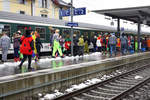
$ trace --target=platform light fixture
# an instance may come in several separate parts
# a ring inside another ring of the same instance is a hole
[[[115,26],[114,25],[113,19],[110,24],[111,26]]]
[[[111,18],[106,16],[105,15],[105,19],[110,20],[111,20]]]
[[[123,23],[129,23],[127,21],[123,21]]]

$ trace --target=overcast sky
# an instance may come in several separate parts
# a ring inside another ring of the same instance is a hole
[[[123,8],[130,7],[145,6],[150,6],[150,0],[73,0],[73,3],[76,8],[82,7],[86,7],[87,9],[87,15],[78,16],[74,17],[74,21],[86,22],[88,23],[97,24],[110,26],[110,22],[112,22],[107,20],[106,21],[105,16],[93,13],[94,12],[90,12],[88,11],[95,10],[109,9],[116,8]],[[121,23],[122,26],[120,27],[131,28],[135,29],[138,28],[134,25],[129,24],[132,22],[128,22],[128,24]],[[65,0],[63,1],[69,2],[72,0]],[[145,27],[144,30],[147,30]]]

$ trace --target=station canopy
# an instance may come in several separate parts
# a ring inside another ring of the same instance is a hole
[[[143,6],[141,7],[137,7],[125,8],[111,9],[99,10],[95,10],[91,11],[93,12],[104,15],[109,16],[113,18],[118,18],[130,21],[137,23],[140,21],[141,24],[145,24],[149,26],[150,26],[150,6]]]

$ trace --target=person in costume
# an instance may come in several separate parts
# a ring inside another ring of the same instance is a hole
[[[28,57],[28,70],[32,69],[31,65],[33,50],[34,52],[34,44],[33,39],[31,35],[31,30],[26,30],[26,32],[25,36],[22,36],[21,39],[21,44],[20,51],[23,55],[23,59],[22,59],[20,64],[19,65],[20,70],[21,69],[24,62]]]
[[[83,56],[84,52],[84,44],[85,46],[83,35],[81,35],[81,38],[80,36],[78,44],[79,48],[79,56],[83,55],[81,56]]]
[[[65,40],[65,44],[66,56],[70,56],[68,55],[71,54],[71,40],[69,35],[68,34]]]
[[[33,32],[32,30],[31,36],[32,35],[34,46],[34,50],[32,56],[33,57],[36,62],[38,58],[38,55],[36,45],[36,41],[37,31]]]
[[[60,38],[59,33],[60,32],[59,29],[56,29],[54,34],[53,37],[53,50],[52,57],[55,58],[55,54],[58,49],[58,51],[60,56],[63,58],[62,50],[59,42],[60,42]]]

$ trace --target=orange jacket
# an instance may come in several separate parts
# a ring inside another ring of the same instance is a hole
[[[147,43],[147,47],[150,47],[150,40],[148,38]]]
[[[117,38],[117,47],[121,47],[119,46],[121,45],[120,38]]]

